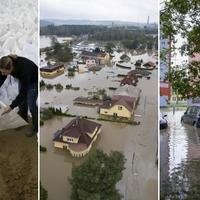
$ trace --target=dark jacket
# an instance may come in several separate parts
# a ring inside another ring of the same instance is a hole
[[[11,75],[19,80],[20,84],[20,88],[18,96],[15,99],[10,106],[12,109],[18,106],[19,106],[22,101],[26,100],[28,88],[30,84],[34,83],[38,84],[38,68],[36,64],[30,60],[24,57],[18,57],[15,59],[13,59],[13,64],[14,68],[12,73],[11,74]],[[6,79],[8,77],[4,75],[3,75],[0,72],[0,88]]]

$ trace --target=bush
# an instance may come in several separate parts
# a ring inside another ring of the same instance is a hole
[[[100,150],[96,150],[96,151],[89,155],[89,157],[80,166],[72,168],[72,178],[70,181],[72,188],[71,200],[82,200],[89,199],[94,200],[107,199],[120,200],[121,196],[116,188],[116,183],[121,180],[123,174],[122,171],[124,170],[125,158],[123,154],[117,151],[113,151],[109,155]]]
[[[46,152],[47,150],[47,148],[40,145],[40,152]]]
[[[55,86],[56,90],[63,90],[63,86],[59,83],[60,84],[56,84]]]
[[[53,89],[53,85],[49,84],[48,85],[47,83],[46,88],[50,90]]]
[[[71,71],[68,71],[68,76],[75,76],[75,72]]]
[[[41,183],[40,184],[40,200],[47,200],[48,198],[48,194],[47,190],[43,187]]]
[[[66,88],[67,89],[71,89],[72,87],[71,83],[70,85],[66,85],[65,89]]]

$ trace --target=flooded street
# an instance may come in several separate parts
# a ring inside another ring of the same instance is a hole
[[[190,171],[193,171],[195,173],[199,173],[190,163],[200,160],[200,129],[194,127],[186,124],[181,124],[180,120],[185,110],[176,112],[174,116],[172,111],[163,111],[164,114],[167,114],[167,118],[169,123],[169,127],[165,130],[161,130],[160,140],[161,140],[160,158],[161,158],[160,164],[161,172],[161,191],[166,190],[165,185],[169,178],[174,182],[173,178],[175,177],[177,170],[180,174],[185,173],[185,169],[190,166]],[[192,178],[187,182],[191,185],[193,184],[192,182]],[[185,199],[185,196],[182,196],[181,199]]]
[[[98,148],[108,153],[113,150],[117,150],[123,152],[126,158],[126,162],[122,180],[117,184],[117,188],[119,189],[125,200],[133,200],[146,199],[153,200],[157,199],[157,167],[156,163],[157,141],[157,96],[158,88],[157,83],[158,77],[157,70],[153,70],[150,79],[145,78],[139,79],[138,88],[142,89],[141,99],[135,113],[136,113],[135,121],[139,121],[142,123],[136,126],[120,123],[97,121],[102,124],[102,131],[92,147],[91,152]],[[73,99],[80,96],[88,97],[88,92],[93,92],[99,89],[105,89],[107,94],[112,96],[114,92],[107,87],[119,87],[121,78],[117,77],[117,74],[127,74],[130,70],[118,68],[115,64],[111,66],[106,66],[97,72],[87,72],[80,74],[76,72],[75,77],[70,77],[66,76],[67,73],[53,79],[42,79],[47,83],[56,84],[61,83],[64,88],[60,93],[54,89],[41,91],[41,107],[47,107],[55,105],[64,105],[70,109],[67,113],[91,117],[96,119],[98,118],[97,107],[92,107],[78,106],[73,104]],[[67,178],[71,176],[71,170],[73,165],[78,165],[85,160],[87,156],[83,158],[73,158],[68,151],[54,148],[52,139],[55,132],[65,126],[73,118],[61,117],[56,117],[45,122],[41,129],[41,145],[47,148],[47,152],[41,154],[41,180],[43,185],[48,191],[48,199],[53,200],[57,199],[62,200],[70,200],[71,188]],[[145,61],[151,60],[155,61],[152,55],[146,54],[138,56],[132,56],[130,61],[134,63],[139,58]],[[70,84],[74,87],[81,87],[77,91],[65,89],[65,86]],[[116,54],[115,60],[124,53]],[[134,69],[134,64],[131,68]]]

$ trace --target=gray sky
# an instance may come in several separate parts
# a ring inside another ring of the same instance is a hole
[[[52,18],[55,19],[78,19],[101,20],[116,20],[125,21],[142,22],[146,22],[149,15],[150,17],[150,22],[157,22],[158,16],[158,0],[58,0],[54,1],[44,0],[40,0],[40,15],[42,19]]]

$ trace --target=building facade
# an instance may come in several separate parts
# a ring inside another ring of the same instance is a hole
[[[64,64],[58,64],[60,65],[48,66],[40,68],[40,71],[41,77],[46,78],[53,78],[58,76],[62,74],[63,74],[65,69]]]
[[[89,153],[93,143],[95,142],[101,130],[101,124],[82,118],[77,117],[79,118],[74,119],[68,123],[65,127],[60,130],[57,131],[54,135],[53,141],[54,143],[54,147],[69,150],[70,154],[74,157],[82,157]]]
[[[169,82],[165,80],[166,78],[166,74],[169,72],[171,63],[171,59],[170,44],[170,39],[164,37],[164,36],[161,32],[160,45],[160,51],[163,55],[164,53],[164,58],[160,60],[160,107],[166,107],[168,104],[169,99],[170,101],[171,95],[171,87]]]

